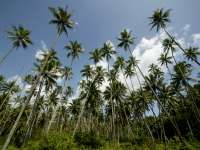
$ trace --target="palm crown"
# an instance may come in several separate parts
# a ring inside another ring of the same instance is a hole
[[[112,55],[116,54],[116,52],[112,43],[108,41],[109,42],[104,43],[102,49],[101,48],[102,54],[102,56],[106,58],[107,62],[112,56]]]
[[[12,43],[13,41],[13,48],[17,48],[22,46],[23,48],[27,48],[28,46],[28,45],[32,44],[32,42],[30,38],[30,36],[29,38],[31,32],[27,29],[26,30],[23,26],[15,27],[17,26],[12,26],[12,31],[7,31],[8,35],[8,38],[11,39]]]
[[[158,31],[162,28],[165,28],[168,22],[169,24],[170,20],[169,18],[170,14],[170,9],[165,10],[163,8],[159,9],[156,9],[158,10],[154,11],[153,15],[150,17],[149,18],[151,22],[150,21],[151,29],[156,28],[156,31]]]
[[[196,47],[188,47],[190,48],[186,49],[186,51],[184,55],[185,55],[188,60],[197,60],[197,59],[200,54],[199,50],[198,52],[199,49]]]
[[[85,50],[82,48],[81,42],[80,44],[78,41],[70,41],[69,45],[65,46],[65,47],[68,51],[67,57],[71,57],[73,59],[78,58],[80,54],[81,53]]]
[[[92,59],[96,65],[101,59],[102,61],[102,54],[101,50],[97,48],[98,49],[96,49],[92,52],[90,52],[90,59]]]
[[[134,37],[132,37],[131,33],[132,32],[127,30],[127,29],[124,29],[120,34],[119,38],[118,36],[118,40],[119,42],[118,47],[122,47],[126,50],[128,50],[130,46],[130,45],[134,44]]]
[[[57,27],[57,33],[59,37],[63,32],[67,35],[68,35],[68,29],[73,29],[75,24],[73,20],[71,18],[72,14],[68,11],[60,7],[57,8],[57,9],[50,7],[49,8],[49,9],[53,15],[54,19],[52,19],[49,23],[51,24],[55,24]]]

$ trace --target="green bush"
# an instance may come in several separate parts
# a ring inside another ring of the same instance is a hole
[[[28,143],[26,147],[27,147],[27,150],[71,150],[75,149],[76,145],[70,138],[67,134],[62,133],[58,133],[52,132],[54,133],[50,133],[47,138],[47,136],[42,136],[40,140],[38,141],[32,141]]]
[[[94,133],[94,132],[87,133],[85,132],[77,132],[74,137],[75,142],[81,147],[96,149],[97,149],[103,146],[103,141],[99,138],[101,137],[96,136]]]

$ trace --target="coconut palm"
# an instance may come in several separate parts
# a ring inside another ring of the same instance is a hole
[[[2,108],[5,104],[7,100],[8,100],[10,96],[16,93],[20,92],[20,88],[16,83],[17,80],[13,81],[9,81],[5,82],[5,81],[0,82],[0,93],[2,97],[1,96],[0,107],[0,111]]]
[[[172,62],[171,59],[173,58],[167,55],[169,54],[165,53],[161,53],[160,57],[158,59],[159,63],[160,61],[161,66],[165,65],[170,75],[172,75],[170,69],[169,68],[169,64],[173,63]]]
[[[66,81],[72,78],[73,75],[72,68],[65,66],[65,67],[61,69],[62,74],[62,78],[63,76]]]
[[[3,56],[0,60],[0,66],[4,61],[14,49],[18,49],[20,47],[24,48],[24,49],[28,47],[29,45],[33,44],[30,38],[30,34],[31,32],[27,29],[22,26],[17,26],[19,27],[13,26],[12,25],[12,29],[11,31],[7,31],[8,37],[12,42],[12,48],[9,50],[8,51],[5,56]]]
[[[95,73],[92,67],[90,66],[92,65],[85,65],[83,69],[81,71],[83,77],[86,77],[87,80],[92,79],[92,78]]]
[[[115,80],[115,81],[109,83],[109,86],[107,86],[105,91],[104,92],[104,97],[108,102],[108,113],[110,109],[111,111],[112,118],[111,129],[113,138],[115,139],[116,131],[116,126],[119,125],[119,121],[117,124],[117,121],[120,120],[116,118],[120,118],[123,124],[125,122],[121,115],[119,110],[121,109],[124,115],[126,116],[122,108],[124,108],[123,99],[125,98],[126,94],[126,87],[120,82]]]
[[[167,24],[170,23],[170,19],[169,18],[171,9],[170,11],[170,9],[166,10],[165,11],[162,7],[161,9],[157,9],[156,12],[155,10],[153,14],[150,18],[149,16],[150,21],[151,29],[156,28],[156,31],[158,31],[163,28],[166,28]]]
[[[101,47],[102,55],[106,60],[108,65],[107,68],[109,74],[110,71],[109,62],[113,55],[117,53],[116,52],[113,44],[111,43],[113,42],[107,41],[108,42],[104,43],[102,49]],[[114,116],[114,105],[113,101],[112,96],[110,98],[112,102],[111,101],[112,105],[111,103],[112,107],[112,124],[113,140],[115,137],[115,131]],[[111,82],[112,84],[112,80],[110,80]]]
[[[118,40],[119,42],[118,47],[124,48],[124,50],[128,50],[130,47],[130,46],[134,44],[134,40],[135,38],[131,35],[131,31],[127,30],[129,29],[124,29],[120,34],[119,38],[118,36]]]
[[[109,61],[112,57],[115,53],[116,55],[116,52],[113,44],[111,43],[113,42],[107,41],[108,42],[104,43],[102,49],[101,47],[102,57],[106,59],[108,66],[108,73],[109,71]]]
[[[196,60],[197,62],[198,57],[200,54],[199,48],[197,47],[190,47],[186,49],[185,54],[184,54],[187,59],[192,61]]]
[[[79,56],[84,50],[82,47],[81,43],[80,43],[77,41],[70,41],[68,45],[66,46],[65,47],[66,51],[67,49],[67,56],[68,58],[71,57],[71,61],[70,66],[72,66],[72,64],[74,60],[74,59],[79,58]]]
[[[119,70],[122,72],[124,80],[126,84],[126,86],[128,89],[130,93],[131,91],[127,82],[127,81],[124,70],[126,64],[124,58],[120,56],[119,55],[116,59],[115,63],[113,64],[115,65],[113,65],[117,72],[119,72]]]
[[[135,70],[131,67],[132,66],[127,64],[125,69],[124,73],[127,79],[129,77],[130,82],[133,90],[134,90],[134,85],[132,79],[132,77],[136,75],[136,74]]]
[[[90,59],[93,60],[93,61],[96,67],[96,65],[101,59],[102,61],[102,51],[101,50],[97,48],[98,49],[96,49],[92,52],[90,52]]]
[[[62,33],[65,33],[68,37],[68,30],[70,30],[74,28],[75,24],[75,22],[71,19],[72,15],[67,9],[64,9],[60,7],[56,8],[49,7],[49,9],[52,14],[54,18],[48,23],[53,24],[55,24],[57,28],[57,34],[58,38]]]

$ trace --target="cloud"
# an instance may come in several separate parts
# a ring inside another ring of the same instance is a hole
[[[43,41],[41,41],[41,47],[43,48],[38,48],[37,52],[36,50],[35,58],[41,60],[45,57],[43,57],[44,51],[48,49],[46,43]]]
[[[200,33],[195,33],[197,34],[192,34],[191,39],[192,37],[193,45],[198,46],[200,46]]]

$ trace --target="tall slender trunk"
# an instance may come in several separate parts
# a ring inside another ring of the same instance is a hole
[[[78,117],[78,119],[76,123],[75,127],[73,131],[72,138],[74,138],[74,136],[78,127],[82,116],[84,111],[86,102],[88,98],[93,81],[94,83],[95,77],[89,87],[89,89],[86,95],[86,96],[83,101],[83,105],[81,109],[81,111]]]
[[[127,82],[127,80],[125,76],[125,74],[122,68],[121,69],[125,83],[130,94],[131,92],[130,88]]]
[[[28,97],[25,102],[22,106],[19,114],[18,115],[16,120],[14,124],[9,133],[9,135],[8,135],[6,140],[3,146],[2,150],[6,150],[14,133],[18,125],[22,115],[26,107],[29,103],[33,95],[34,95],[35,89],[36,88],[38,83],[40,79],[40,76],[38,76],[34,84],[30,93],[31,93]]]
[[[111,91],[110,95],[111,93],[110,99],[111,103],[112,115],[112,133],[113,139],[115,142],[115,118],[114,114],[115,116],[114,109],[114,103],[112,93],[112,88],[111,90],[110,88]],[[107,59],[108,67],[108,72],[110,72],[109,66],[109,62]],[[112,78],[110,84],[111,82],[111,89],[112,87]]]
[[[5,55],[1,58],[0,63],[0,67],[1,65],[9,55],[13,52],[14,48],[10,48],[12,49],[9,49]]]
[[[31,128],[34,124],[34,119],[36,115],[36,111],[39,101],[40,94],[42,90],[43,84],[43,79],[41,79],[39,86],[39,88],[36,96],[35,101],[33,105],[33,108],[32,108],[27,121],[26,123],[27,127],[27,130],[25,136],[24,142],[26,142],[28,138],[29,133],[30,135]]]

